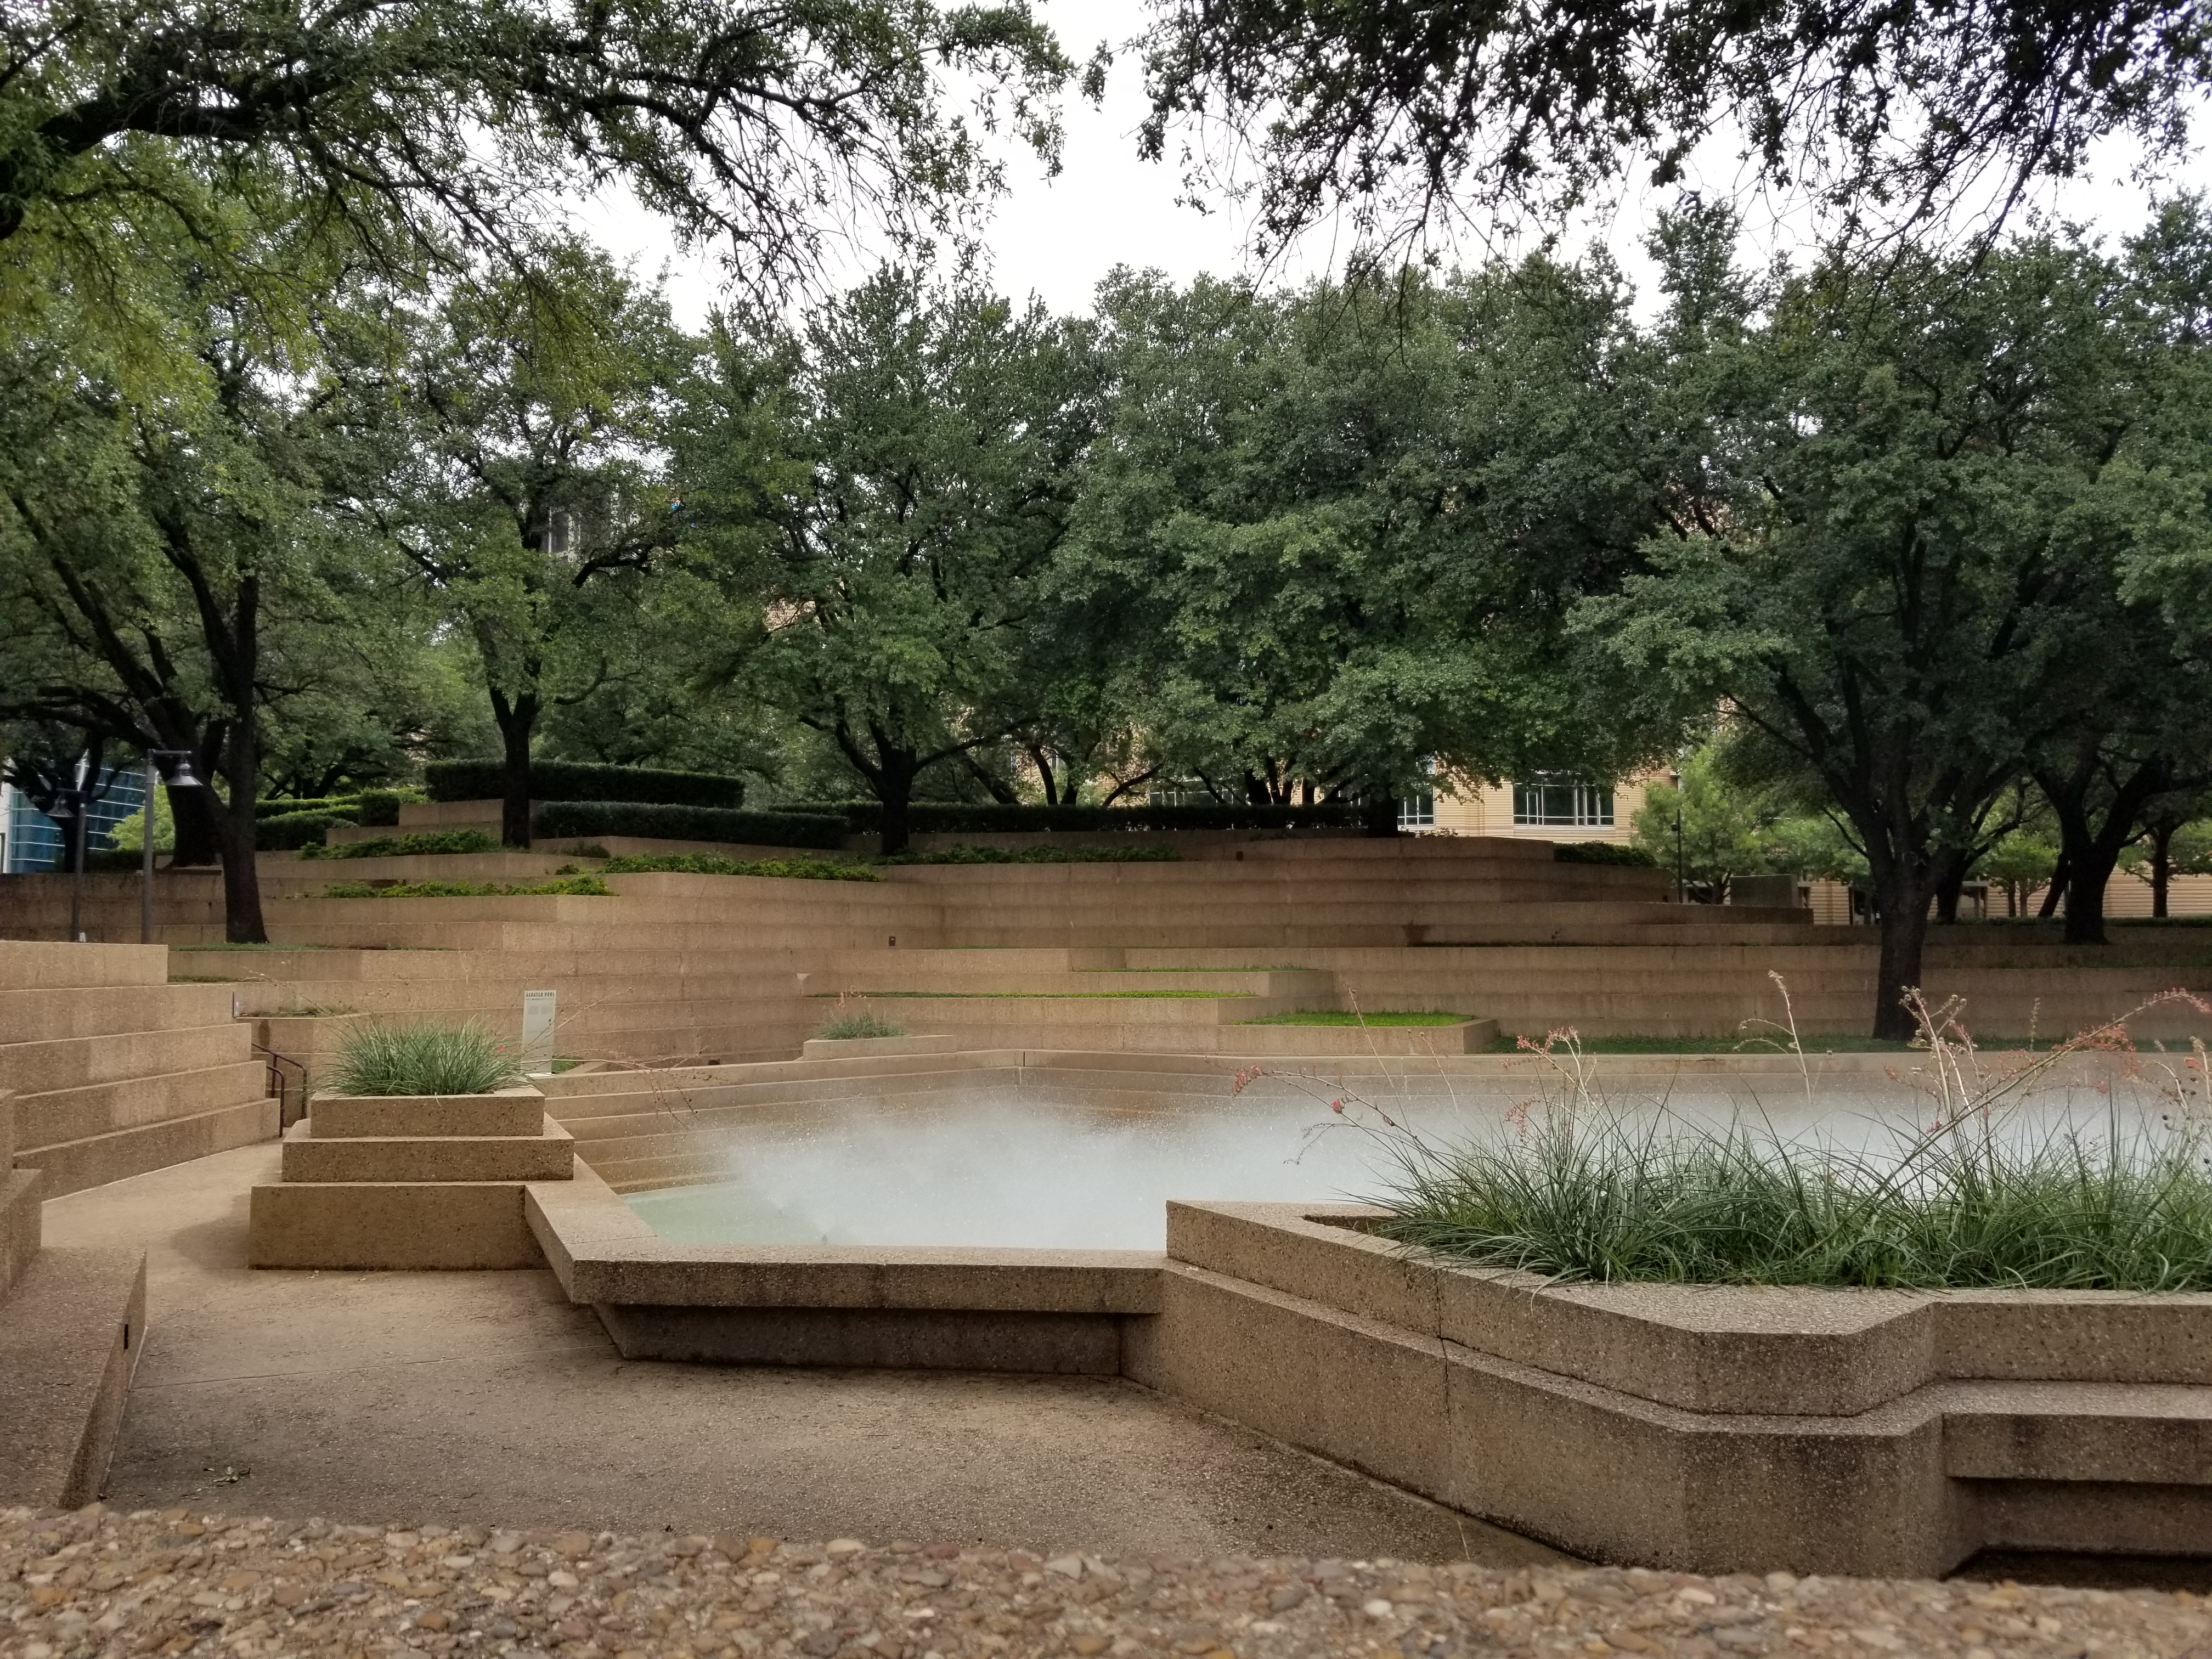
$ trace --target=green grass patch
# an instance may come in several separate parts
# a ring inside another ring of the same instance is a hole
[[[441,880],[381,883],[356,882],[334,883],[325,888],[319,896],[326,898],[403,898],[480,896],[611,896],[611,890],[596,876],[574,876],[532,884],[501,884]]]
[[[1152,845],[1128,847],[1085,845],[1065,847],[1032,845],[1012,848],[957,843],[951,847],[887,855],[874,861],[884,865],[1025,865],[1162,862],[1181,861],[1182,853],[1171,846]]]
[[[1247,1025],[1280,1025],[1395,1028],[1447,1026],[1462,1023],[1471,1017],[1456,1013],[1422,1011],[1382,1011],[1363,1013],[1334,1010],[1308,1010],[1274,1014],[1236,1023]]]
[[[741,860],[713,854],[626,854],[608,859],[597,873],[603,875],[636,873],[681,873],[723,876],[750,876],[781,878],[878,882],[884,878],[878,871],[860,864],[823,859],[802,858]],[[562,873],[574,872],[574,866],[562,866]]]
[[[500,842],[482,830],[465,830],[416,832],[335,845],[310,844],[299,849],[301,859],[313,860],[419,855],[478,854],[500,850]]]
[[[330,1073],[328,1086],[333,1092],[358,1096],[466,1095],[489,1093],[520,1084],[524,1079],[511,1053],[485,1028],[472,1022],[458,1024],[369,1025],[347,1036]]]
[[[314,951],[349,948],[321,945],[216,942],[171,947],[177,951]]]

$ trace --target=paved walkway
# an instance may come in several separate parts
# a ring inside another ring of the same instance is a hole
[[[952,1543],[1097,1553],[1467,1559],[1509,1567],[1564,1557],[1115,1380],[692,1366],[620,1359],[590,1312],[567,1304],[550,1273],[364,1273],[253,1271],[244,1265],[248,1188],[276,1176],[277,1148],[264,1144],[52,1200],[45,1208],[50,1243],[137,1243],[149,1251],[149,1332],[106,1492],[112,1505],[323,1517],[350,1525],[406,1522]]]

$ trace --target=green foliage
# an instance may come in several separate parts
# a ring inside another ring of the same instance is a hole
[[[1030,845],[1012,848],[959,844],[950,847],[884,856],[878,861],[888,865],[1010,865],[1158,862],[1179,861],[1182,854],[1171,845],[1148,845],[1133,847]]]
[[[1656,865],[1672,870],[1680,867],[1687,884],[1711,902],[1725,902],[1732,876],[1759,873],[1770,868],[1766,833],[1778,815],[1759,791],[1723,776],[1717,746],[1708,743],[1690,753],[1680,763],[1680,785],[1656,778],[1647,784],[1644,803],[1633,819],[1634,844]]]
[[[399,898],[478,896],[611,896],[611,890],[597,875],[579,875],[531,884],[500,884],[429,879],[415,882],[342,882],[329,884],[319,896],[327,898]]]
[[[1261,258],[1272,258],[1312,229],[1393,258],[1468,222],[1486,229],[1528,213],[1553,226],[1642,173],[1657,190],[1682,186],[1692,153],[1710,154],[1738,192],[1827,206],[1847,228],[1935,222],[2034,199],[2037,181],[2082,172],[2098,138],[2124,134],[2164,160],[2182,154],[2203,70],[2201,15],[2185,4],[2117,8],[2092,0],[1990,0],[1901,15],[1869,0],[1778,0],[1750,7],[1397,7],[1376,0],[1224,0],[1158,10],[1142,42],[1151,109],[1140,140],[1151,159],[1234,156],[1250,166],[1252,234]],[[1742,134],[1740,155],[1725,162],[1709,146],[1723,133]]]
[[[320,847],[329,829],[341,826],[352,827],[356,821],[349,816],[326,811],[307,811],[255,820],[255,847],[261,851],[305,850],[311,847]]]
[[[905,1027],[883,1018],[870,1010],[842,1015],[828,1022],[814,1034],[818,1038],[834,1040],[868,1039],[897,1037],[906,1035]]]
[[[882,850],[904,846],[902,812],[921,776],[1006,736],[1033,711],[1028,678],[1043,642],[1030,622],[1070,508],[1095,421],[1101,370],[1085,327],[1053,319],[1038,301],[1019,308],[987,292],[964,268],[943,283],[893,265],[823,308],[795,332],[765,325],[748,338],[724,335],[713,397],[691,437],[684,506],[692,536],[763,605],[761,625],[731,665],[750,688],[828,739],[886,809]]]
[[[908,811],[911,830],[918,834],[959,834],[1318,829],[1357,827],[1363,819],[1360,807],[1343,805],[1293,805],[1257,804],[1087,806],[1019,804],[915,802]],[[875,802],[794,803],[781,810],[810,813],[836,813],[852,834],[872,833],[882,827],[882,808]]]
[[[533,759],[530,768],[530,791],[532,799],[673,805],[735,809],[744,805],[745,785],[740,778],[635,767]],[[430,762],[423,769],[428,799],[437,801],[471,801],[499,799],[503,790],[503,765],[497,758]]]
[[[464,830],[417,832],[333,845],[311,845],[301,848],[302,858],[329,860],[435,854],[474,854],[496,850],[499,842],[481,830]]]
[[[532,821],[534,836],[623,836],[841,850],[847,831],[845,824],[835,817],[784,811],[744,811],[702,807],[601,801],[540,803]]]
[[[1554,860],[1559,862],[1643,868],[1653,867],[1657,861],[1650,853],[1638,846],[1600,842],[1559,842],[1553,849]]]
[[[1145,751],[1166,776],[1199,779],[1219,799],[1395,799],[1435,775],[1491,780],[1559,763],[1616,773],[1652,741],[1617,704],[1595,719],[1589,678],[1574,670],[1556,635],[1560,597],[1613,584],[1659,519],[1662,479],[1635,398],[1620,389],[1641,374],[1624,289],[1602,264],[1573,270],[1537,259],[1437,284],[1417,277],[1269,295],[1208,278],[1177,291],[1156,276],[1118,276],[1101,291],[1103,342],[1115,368],[1114,394],[1051,591],[1060,611],[1058,660],[1097,683],[1096,701],[1145,733]]]
[[[2115,1118],[2102,1135],[2038,1134],[2007,1118],[1968,1117],[1932,1132],[1893,1124],[1889,1146],[1865,1154],[1793,1143],[1741,1122],[1717,1130],[1668,1118],[1584,1111],[1541,1112],[1521,1132],[1406,1153],[1388,1194],[1383,1236],[1459,1261],[1573,1280],[1878,1286],[1923,1289],[2001,1287],[2174,1291],[2212,1289],[2212,1181],[2201,1132],[2130,1131]]]
[[[710,854],[625,854],[609,859],[598,873],[604,875],[660,872],[870,882],[884,880],[880,873],[867,866],[823,860],[806,859],[738,860]]]
[[[472,1022],[460,1024],[366,1025],[346,1035],[331,1070],[330,1091],[349,1096],[454,1096],[492,1093],[522,1083],[523,1075],[507,1048],[486,1029]]]

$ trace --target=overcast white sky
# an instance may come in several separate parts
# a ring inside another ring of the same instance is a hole
[[[1134,134],[1145,110],[1139,65],[1125,53],[1115,64],[1101,107],[1071,98],[1065,109],[1064,171],[1048,180],[1031,158],[1016,156],[1009,167],[1009,191],[996,207],[986,236],[999,289],[1018,296],[1035,291],[1059,312],[1085,311],[1098,281],[1117,264],[1157,268],[1182,281],[1205,270],[1224,274],[1244,268],[1243,221],[1234,203],[1221,202],[1208,214],[1176,204],[1182,183],[1174,166],[1146,164],[1137,158]],[[722,283],[714,256],[678,251],[661,224],[626,202],[601,200],[582,210],[580,220],[604,244],[648,275],[665,264],[678,320],[693,327],[702,323]],[[2132,152],[2115,145],[2097,158],[2094,179],[2057,188],[2042,204],[2062,216],[2086,222],[2115,240],[2142,223],[2151,192],[2127,179]],[[1124,43],[1143,25],[1145,0],[1040,0],[1070,57],[1085,61],[1101,40]],[[1652,204],[1632,198],[1601,221],[1583,222],[1570,240],[1603,239],[1633,278],[1648,270],[1638,247]],[[2201,149],[2156,188],[2162,194],[2180,187],[2212,190],[2212,166]],[[1311,239],[1279,273],[1293,278],[1327,267],[1334,250],[1325,234]],[[1788,248],[1796,233],[1789,222],[1761,225],[1755,214],[1752,230],[1761,240]],[[869,256],[856,249],[843,259],[840,282],[857,279]],[[1732,172],[1732,156],[1715,157],[1723,172]]]

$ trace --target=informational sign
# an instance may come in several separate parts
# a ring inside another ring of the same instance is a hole
[[[526,1075],[544,1075],[551,1073],[554,1054],[556,994],[554,990],[533,990],[524,993],[520,1055],[522,1069]]]

